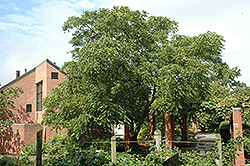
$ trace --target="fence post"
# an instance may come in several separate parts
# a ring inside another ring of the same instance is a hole
[[[37,132],[37,142],[36,157],[36,166],[41,166],[42,164],[42,130],[41,130]]]
[[[111,160],[114,165],[116,161],[116,136],[115,135],[111,137]]]
[[[159,152],[161,150],[161,146],[160,148],[161,142],[161,138],[162,140],[161,135],[161,131],[157,129],[157,130],[154,131],[154,138],[156,141],[156,148]]]
[[[222,166],[222,150],[221,145],[222,147],[221,140],[221,135],[220,134],[216,134],[216,140],[218,149],[219,159],[218,165],[221,166]]]

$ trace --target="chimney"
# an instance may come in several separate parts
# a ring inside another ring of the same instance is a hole
[[[25,75],[27,73],[27,69],[25,69]]]
[[[20,71],[18,70],[16,70],[16,79],[20,77]]]

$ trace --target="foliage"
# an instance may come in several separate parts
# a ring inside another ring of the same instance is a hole
[[[190,136],[192,136],[193,140],[197,135],[197,133],[194,128],[190,127],[189,128],[189,132]]]
[[[6,156],[2,156],[4,157],[0,159],[0,166],[18,166],[18,160],[15,158],[11,158]]]
[[[64,127],[68,129],[70,135],[79,139],[86,136],[91,137],[93,133],[96,129],[103,133],[107,133],[111,131],[112,125],[126,124],[132,140],[136,140],[142,125],[147,117],[151,114],[161,114],[167,111],[177,116],[186,116],[195,112],[192,108],[192,103],[201,102],[208,94],[210,84],[212,80],[212,76],[226,66],[222,62],[221,55],[224,40],[223,37],[213,32],[209,32],[192,37],[176,34],[178,25],[177,22],[170,20],[169,18],[157,16],[149,16],[147,12],[133,11],[124,6],[111,9],[100,9],[97,11],[84,11],[80,17],[75,16],[71,17],[64,23],[63,28],[64,32],[74,31],[70,43],[74,49],[71,51],[72,57],[72,61],[65,63],[63,69],[67,76],[67,80],[60,84],[52,93],[52,97],[46,98],[43,105],[47,108],[43,118],[43,123],[54,128]]]
[[[82,155],[68,156],[59,156],[51,158],[48,158],[45,160],[43,162],[44,165],[53,166],[65,166],[78,165],[93,166],[93,165],[97,166],[101,166],[107,164],[110,160],[110,156],[107,152],[103,152],[103,151],[97,153],[93,148],[90,152],[85,152],[80,154]]]
[[[169,149],[169,147],[164,144],[162,145],[160,150],[155,150],[154,142],[150,144],[150,151],[143,151],[139,153],[135,153],[131,151],[125,152],[118,152],[116,165],[153,165],[161,165],[165,161],[167,156],[170,157],[178,153],[179,155],[179,161],[181,166],[201,165],[215,165],[216,159],[218,159],[218,150],[216,145],[212,152],[200,153],[194,151],[190,151],[182,152],[176,147],[173,149]],[[96,152],[97,149],[94,145],[90,146],[89,151],[73,150],[69,150],[70,146],[74,150],[74,145],[78,144],[74,142],[70,139],[68,140],[61,136],[57,136],[52,140],[57,141],[58,139],[58,144],[53,144],[43,143],[48,145],[46,145],[43,154],[43,164],[46,165],[108,165],[112,165],[110,155],[110,151],[104,151]],[[241,149],[242,141],[242,137],[237,137],[236,139],[230,140],[227,144],[223,144],[222,149],[222,161],[225,166],[229,166],[230,161],[236,158],[237,150]],[[28,160],[28,152],[31,152],[35,150],[26,150],[19,161],[21,161],[27,165],[31,164],[30,160]],[[245,144],[249,151],[249,139],[244,138]],[[58,148],[62,148],[62,150],[54,150]],[[47,146],[52,146],[54,145],[56,146],[51,148]],[[69,147],[63,147],[67,145]],[[68,152],[63,152],[63,150],[66,151]],[[30,147],[35,147],[34,145]],[[68,142],[72,141],[71,143]]]
[[[220,117],[217,116],[219,115],[209,112],[209,113],[205,111],[204,112],[200,112],[198,115],[199,118],[197,118],[198,128],[204,133],[218,133],[219,131],[219,126],[221,122],[221,121],[225,121]]]
[[[231,139],[230,130],[230,121],[224,121],[220,123],[219,128],[220,134],[222,138],[222,141],[226,143]]]
[[[208,166],[212,166],[216,165],[215,156],[216,155],[212,152],[209,152],[209,151],[205,153],[198,153],[197,151],[191,150],[193,151],[187,151],[184,153],[179,153],[179,156],[180,166],[202,166],[206,165]]]
[[[10,87],[6,87],[8,88],[0,88],[0,125],[0,131],[4,128],[11,124],[12,120],[16,119],[17,118],[10,110],[10,109],[15,108],[14,101],[15,98],[18,98],[21,93],[23,93],[23,91],[22,89],[17,87],[16,88]],[[1,83],[0,85],[1,87]]]
[[[50,155],[57,156],[68,156],[68,155],[76,153],[79,149],[79,148],[72,138],[67,136],[68,135],[56,135],[49,139],[49,141],[45,144],[43,144],[43,154],[46,154],[48,156],[52,156]]]
[[[238,154],[238,151],[236,150],[241,150],[242,148],[242,144],[243,138],[239,136],[234,139],[230,139],[228,143],[224,144],[222,147],[222,159],[223,165],[228,166],[230,166],[230,161],[231,163],[232,159],[237,159],[236,154]]]
[[[32,155],[36,155],[36,142],[32,143],[26,143],[22,148],[22,153],[28,155],[28,156]]]
[[[138,138],[136,139],[144,141],[145,140],[149,140],[149,133],[148,135],[149,131],[149,128],[147,127],[143,127],[145,128],[141,128],[140,132],[138,134]]]
[[[21,166],[34,165],[34,162],[30,161],[30,160],[27,155],[22,155],[18,157],[11,157],[3,156],[0,160],[0,166]]]
[[[231,120],[232,113],[232,109],[235,107],[241,107],[241,113],[243,120],[243,127],[245,130],[245,126],[250,125],[250,91],[250,87],[249,87],[244,83],[242,83],[238,82],[232,85],[231,84],[233,83],[224,84],[224,85],[218,82],[214,82],[211,86],[211,95],[201,104],[200,109],[201,113],[200,114],[202,121],[200,119],[201,125],[207,126],[206,127],[211,129],[211,124],[215,124],[215,127],[212,127],[213,131],[217,127],[218,128],[221,121],[227,120]],[[230,77],[235,77],[239,76],[238,72],[235,71],[236,74]]]
[[[29,155],[27,154],[20,154],[22,155],[18,158],[19,164],[19,165],[23,166],[27,166],[28,165],[30,166],[33,165],[31,166],[35,165],[35,161],[30,160]]]
[[[244,137],[244,148],[245,154],[247,154],[250,158],[250,138],[248,137]]]
[[[80,147],[76,145],[80,145],[76,143],[75,144],[74,140],[66,135],[54,135],[51,139],[50,137],[48,142],[43,142],[42,148],[43,150],[42,152],[43,156],[63,156],[63,157],[76,153],[78,150],[79,152]],[[27,143],[24,147],[23,145],[22,150],[23,154],[25,154],[29,156],[32,155],[36,155],[36,142],[32,143]]]

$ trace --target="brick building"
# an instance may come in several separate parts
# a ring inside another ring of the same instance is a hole
[[[66,79],[66,77],[64,73],[60,71],[58,66],[47,59],[43,62],[33,69],[27,72],[26,69],[24,74],[20,76],[20,71],[16,71],[16,79],[0,88],[15,87],[19,87],[23,89],[23,93],[18,98],[14,100],[15,105],[15,109],[11,109],[12,113],[16,115],[19,119],[14,120],[12,124],[9,128],[5,129],[1,132],[0,143],[0,153],[19,153],[21,148],[24,143],[28,143],[36,141],[36,132],[43,129],[43,137],[45,140],[55,134],[55,131],[51,131],[48,127],[41,126],[42,116],[44,112],[42,109],[41,102],[42,98],[49,96],[53,88],[57,87],[58,84]]]

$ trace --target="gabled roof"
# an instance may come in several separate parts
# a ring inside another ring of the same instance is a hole
[[[37,66],[31,70],[27,72],[21,76],[12,81],[1,87],[0,88],[0,89],[4,89],[12,85],[23,78],[34,72],[35,72],[36,68],[46,61],[55,68],[59,71],[65,75],[66,74],[62,71],[61,71],[59,67],[48,59],[47,59],[41,63]]]

